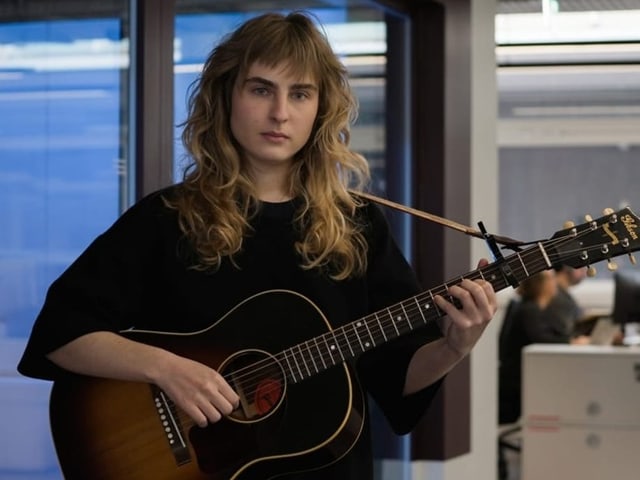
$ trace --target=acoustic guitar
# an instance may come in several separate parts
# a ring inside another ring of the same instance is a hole
[[[206,364],[219,371],[241,397],[240,407],[225,419],[201,429],[155,385],[74,375],[54,383],[50,402],[51,426],[55,447],[64,477],[68,480],[265,480],[294,472],[317,469],[336,461],[348,453],[361,433],[364,422],[364,396],[347,361],[396,338],[410,333],[443,315],[434,302],[434,295],[447,295],[447,288],[460,282],[461,277],[335,329],[317,307],[306,298],[292,291],[272,290],[248,298],[204,330],[186,334],[132,330],[121,332],[128,338],[163,348]],[[512,286],[534,274],[564,263],[578,268],[638,250],[638,219],[627,207],[578,226],[563,229],[547,240],[532,243],[463,277],[490,281],[496,291]],[[316,405],[321,397],[322,409],[310,409],[308,405]]]

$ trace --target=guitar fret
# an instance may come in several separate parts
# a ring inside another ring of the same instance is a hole
[[[414,297],[414,302],[416,303],[417,309],[421,316],[424,324],[427,324],[427,320],[425,317],[420,304],[418,301],[417,297]]]
[[[371,340],[373,347],[377,346],[376,345],[376,343],[370,329],[369,328],[369,322],[365,320],[364,324],[367,330],[369,337]],[[377,319],[377,314],[374,314],[376,319]]]
[[[347,345],[350,351],[352,357],[355,357],[355,352],[354,352],[348,337],[347,338],[346,330],[343,328],[341,328],[342,333],[345,339]]]
[[[331,333],[333,337],[338,352],[343,361],[345,360],[345,358],[342,352],[342,349],[335,335],[335,331],[332,330]]]
[[[451,303],[455,305],[456,303],[455,298],[450,294],[449,290],[449,286],[446,282],[443,286],[444,286],[446,294],[447,300]]]
[[[413,330],[413,324],[411,323],[409,315],[408,315],[404,306],[404,303],[400,303],[401,307],[404,313],[404,315],[410,330]]]
[[[529,276],[529,274],[528,270],[525,265],[521,256],[519,253],[516,253],[516,256],[520,262],[521,265],[526,276]]]
[[[332,349],[327,340],[327,334],[326,334],[324,335],[323,336],[323,340],[324,339],[327,350],[331,359],[331,363],[334,364],[336,363],[333,357],[333,355],[331,351]]]
[[[289,372],[294,382],[294,383],[298,381],[292,368],[291,364],[289,360],[288,350],[285,350],[283,353],[286,364],[287,362]]]
[[[375,313],[375,318],[385,341],[385,342],[389,340],[388,339],[385,332],[381,322],[379,318],[377,313]],[[375,346],[375,341],[374,344]]]
[[[296,367],[298,370],[300,378],[301,379],[303,378],[303,374],[301,369],[296,358],[295,353],[292,349],[290,349],[292,358],[295,363]]]
[[[507,282],[503,280],[505,280],[499,267],[491,266],[492,273],[489,279],[490,283],[494,286],[494,290],[499,291],[511,284]],[[519,263],[516,259],[516,264],[511,268],[515,268],[515,270],[518,270],[517,266]],[[510,263],[511,255],[506,260],[509,265]],[[501,275],[497,275],[497,271],[500,271]]]
[[[445,286],[447,294],[447,300],[451,303],[458,308],[461,308],[461,304],[459,300],[450,293],[450,288],[448,284],[445,284]]]
[[[322,351],[321,351],[316,338],[313,338],[316,348],[317,349],[321,360],[324,368],[326,370],[327,368]]]
[[[314,356],[311,352],[311,349],[309,345],[309,344],[308,340],[305,344],[308,354],[309,352],[309,357],[313,365],[316,374],[317,372],[318,374],[319,370],[318,367],[315,361]]]
[[[387,311],[392,322],[392,324],[396,332],[396,336],[400,336],[400,332],[397,325],[396,326],[396,322],[389,308],[387,308]]]
[[[365,350],[362,340],[357,330],[357,326],[361,325],[361,322],[355,322],[353,325],[354,332],[358,341],[360,345],[361,351],[364,352]]]
[[[300,344],[299,343],[298,348],[302,361],[307,371],[307,376],[311,376],[311,372],[308,366],[305,356],[303,352]]]
[[[430,296],[432,305],[436,306],[435,307],[435,311],[437,316],[440,317],[442,316],[442,312],[437,306],[435,299],[431,290],[428,291],[428,292]]]
[[[552,265],[552,264],[548,256],[544,247],[541,242],[538,242],[537,245],[546,264],[549,269]]]

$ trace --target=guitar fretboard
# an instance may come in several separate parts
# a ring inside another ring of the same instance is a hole
[[[441,295],[454,303],[458,303],[448,292],[450,287],[459,283],[465,278],[472,280],[483,279],[491,283],[495,291],[514,285],[534,274],[552,267],[542,242],[534,246],[506,257],[502,262],[493,263],[471,272],[464,277],[459,277],[431,290],[422,293],[306,341],[281,352],[276,357],[283,367],[289,382],[296,383],[336,365],[357,357],[367,351],[407,334],[432,322],[443,316],[444,312],[436,306],[434,295]]]

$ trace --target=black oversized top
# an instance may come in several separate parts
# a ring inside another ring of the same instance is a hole
[[[44,357],[47,353],[84,334],[104,330],[117,332],[131,328],[167,332],[193,332],[207,328],[245,299],[264,290],[285,289],[304,295],[320,309],[332,327],[337,327],[419,293],[415,276],[393,240],[382,212],[374,205],[362,206],[360,213],[367,226],[366,233],[369,244],[368,270],[365,276],[337,282],[315,271],[305,271],[299,267],[299,259],[293,247],[297,234],[292,222],[296,201],[275,204],[263,203],[259,214],[251,221],[255,231],[245,238],[242,251],[235,260],[236,267],[227,258],[216,272],[204,272],[189,268],[193,255],[178,226],[177,213],[165,206],[161,197],[173,195],[178,186],[173,186],[148,196],[129,209],[105,232],[99,236],[50,287],[18,368],[26,376],[54,380],[65,373]],[[411,334],[392,341],[360,356],[354,365],[363,390],[376,401],[396,432],[402,434],[410,431],[428,407],[439,383],[408,397],[402,395],[405,375],[411,356],[419,346],[440,336],[436,325],[432,324]],[[337,462],[321,470],[285,478],[306,479],[353,479],[366,480],[372,478],[372,450],[367,410],[363,433],[352,450]],[[252,321],[269,321],[269,311],[261,318]],[[320,400],[314,408],[323,408]]]

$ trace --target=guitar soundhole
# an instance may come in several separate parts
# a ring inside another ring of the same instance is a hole
[[[256,350],[245,350],[230,357],[220,368],[220,373],[224,376],[240,397],[240,406],[228,418],[240,422],[254,422],[270,416],[280,405],[284,398],[286,387],[286,382],[283,370],[275,358],[267,352]]]

